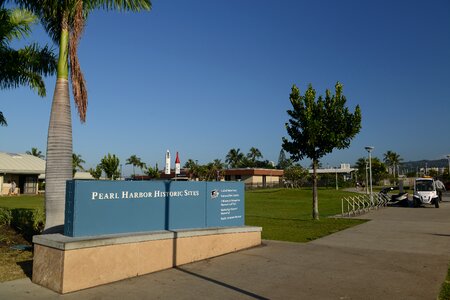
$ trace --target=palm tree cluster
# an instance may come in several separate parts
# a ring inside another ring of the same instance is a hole
[[[241,152],[240,148],[235,149],[235,148],[230,149],[226,156],[225,160],[229,168],[273,168],[273,166],[268,160],[262,161],[257,159],[264,158],[260,150],[252,146],[249,151],[246,155]]]
[[[220,159],[216,159],[208,164],[201,165],[191,159],[188,159],[183,167],[188,170],[188,172],[190,179],[196,179],[202,181],[219,181],[223,176],[223,170],[225,165]]]
[[[111,154],[109,153],[103,157],[100,162],[95,168],[90,168],[88,171],[91,175],[93,178],[98,179],[101,177],[103,172],[105,173],[106,177],[107,178],[111,180],[117,179],[121,177],[120,171],[119,168],[120,164],[120,160],[115,154]]]
[[[153,168],[150,166],[149,165],[145,171],[145,174],[151,178],[159,178],[160,176],[159,168],[157,163],[156,163],[154,168]]]
[[[395,181],[396,175],[396,170],[400,165],[403,160],[400,156],[400,155],[390,150],[383,154],[383,160],[387,167],[388,167],[389,173],[393,175]],[[397,176],[399,175],[397,171]]]
[[[143,162],[142,162],[141,158],[140,158],[135,155],[132,155],[127,159],[126,164],[128,165],[132,165],[133,167],[133,178],[135,175],[135,167],[139,167],[141,170],[146,169],[146,164]]]
[[[44,97],[46,94],[46,88],[42,76],[54,75],[56,68],[56,58],[51,49],[47,46],[41,47],[36,43],[31,44],[17,50],[11,47],[11,42],[15,39],[21,39],[29,35],[31,31],[31,25],[35,24],[38,20],[36,16],[28,10],[16,8],[14,9],[8,9],[4,8],[5,0],[0,0],[0,89],[5,89],[16,88],[20,86],[28,86],[37,92],[39,96]],[[0,111],[0,126],[7,126],[7,122],[5,116]]]

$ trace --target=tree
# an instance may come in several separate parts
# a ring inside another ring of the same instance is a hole
[[[95,169],[91,168],[90,167],[89,172],[93,177],[93,178],[98,180],[101,177],[103,169],[102,168],[101,164],[98,164]]]
[[[42,159],[44,159],[45,156],[43,155],[41,151],[40,151],[36,148],[32,147],[31,151],[26,151],[26,154],[31,155],[38,157]]]
[[[84,167],[81,165],[86,162],[81,158],[81,155],[78,155],[74,153],[72,155],[72,175],[75,176],[75,174],[77,171],[77,169],[83,171],[84,171]]]
[[[357,174],[357,179],[358,177],[359,181],[363,182],[366,187],[367,189],[367,187],[366,183],[368,179],[367,175],[368,171],[368,159],[364,157],[360,157],[356,162],[354,168],[358,170],[356,170]],[[366,171],[367,169],[367,173]]]
[[[146,174],[152,178],[159,178],[160,176],[158,165],[157,163],[156,163],[154,168],[153,169],[150,165],[145,172]]]
[[[386,165],[377,157],[372,157],[371,165],[372,169],[372,179],[373,183],[375,183],[383,179],[386,179],[388,176]]]
[[[91,11],[101,8],[109,10],[130,11],[151,10],[151,0],[132,0],[124,1],[114,0],[110,1],[104,0],[87,0],[83,1],[73,0],[60,1],[56,0],[15,0],[23,8],[27,8],[38,16],[44,28],[52,39],[59,47],[59,56],[57,66],[57,77],[50,116],[47,144],[46,179],[45,207],[46,215],[45,233],[60,232],[64,223],[65,191],[65,181],[72,178],[72,140],[71,109],[69,91],[69,70],[73,95],[80,119],[83,124],[86,120],[87,102],[87,93],[85,81],[79,64],[77,51],[79,42],[88,16]]]
[[[321,96],[316,100],[316,92],[310,84],[304,96],[301,95],[299,90],[294,84],[291,90],[290,99],[293,109],[286,111],[290,117],[289,122],[285,124],[290,140],[283,136],[282,148],[290,154],[293,161],[298,161],[306,157],[311,158],[313,165],[313,208],[312,215],[315,220],[319,220],[317,185],[317,169],[320,159],[325,155],[332,152],[335,148],[340,149],[344,149],[348,147],[352,138],[358,133],[361,127],[361,114],[359,106],[356,106],[354,114],[345,106],[346,99],[342,92],[343,86],[338,81],[335,86],[335,95],[331,96],[330,92],[327,88],[325,99]]]
[[[291,160],[286,158],[286,155],[284,150],[282,149],[281,148],[278,160],[277,168],[280,169],[284,170],[289,167],[292,166],[292,162]]]
[[[133,167],[133,178],[135,175],[135,167],[139,167],[141,170],[146,168],[146,164],[141,161],[141,158],[140,158],[135,155],[132,155],[127,159],[126,164],[128,165],[132,165]]]
[[[227,155],[225,160],[229,167],[234,168],[240,167],[244,158],[244,154],[240,152],[240,148],[236,149],[232,148],[234,149],[230,149]]]
[[[251,147],[248,154],[247,153],[247,158],[253,163],[255,163],[258,158],[263,158],[262,154],[261,154],[260,150],[254,147]]]
[[[189,169],[189,175],[190,179],[197,178],[198,170],[198,165],[194,160],[190,159],[188,159],[184,165],[184,169],[185,168]]]
[[[384,163],[387,165],[390,171],[389,173],[393,175],[395,181],[396,175],[396,169],[400,164],[402,160],[402,159],[399,154],[396,153],[390,150],[385,153],[384,152],[383,159]]]
[[[306,180],[308,175],[308,171],[299,165],[294,165],[285,169],[284,174],[285,185],[288,187],[297,188],[301,186]]]
[[[10,45],[14,39],[20,39],[29,35],[31,31],[31,26],[37,22],[36,16],[29,11],[22,9],[7,9],[3,7],[5,0],[0,0],[0,89],[16,88],[20,86],[28,86],[37,92],[39,96],[44,97],[46,94],[46,88],[42,76],[54,75],[56,68],[56,59],[51,49],[47,46],[41,48],[38,44],[34,43],[17,50],[13,49]],[[0,114],[0,126],[7,126],[6,119],[1,111]]]
[[[373,182],[377,182],[381,180],[382,179],[386,178],[387,174],[386,170],[386,166],[380,159],[376,157],[372,157],[371,163],[372,171],[372,180]],[[369,165],[369,161],[367,157],[360,157],[355,164],[355,168],[357,169],[358,174],[358,178],[366,184],[366,181],[369,185],[370,183],[368,182],[369,178],[365,176],[368,176],[369,170],[368,171]]]
[[[102,169],[105,173],[107,178],[111,180],[114,180],[114,178],[118,178],[120,177],[120,173],[118,169],[119,167],[120,162],[119,158],[114,155],[115,154],[111,155],[109,152],[108,155],[103,157],[100,164]]]

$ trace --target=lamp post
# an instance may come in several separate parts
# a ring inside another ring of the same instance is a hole
[[[338,190],[338,179],[337,166],[335,169],[335,178],[336,186],[336,190]]]
[[[365,160],[365,186],[366,194],[369,194],[369,188],[368,173],[368,162],[369,161]]]
[[[372,177],[371,160],[371,152],[373,151],[374,147],[372,146],[366,146],[365,149],[368,153],[369,161],[369,171],[370,189],[370,196],[371,202],[373,205],[373,198],[372,181]]]
[[[448,160],[448,168],[449,166],[448,170],[448,174],[450,179],[450,154],[449,154],[447,155],[446,156]]]

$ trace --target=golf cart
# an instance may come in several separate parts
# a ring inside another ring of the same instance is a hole
[[[416,178],[414,183],[413,204],[414,207],[418,207],[423,204],[433,205],[437,208],[439,208],[439,200],[434,179],[430,177],[424,177],[422,178]]]

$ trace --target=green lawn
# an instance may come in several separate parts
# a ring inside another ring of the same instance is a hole
[[[330,189],[319,189],[319,207],[320,221],[312,221],[312,189],[271,189],[269,190],[255,190],[246,192],[246,224],[263,227],[262,235],[263,239],[268,239],[298,242],[307,242],[364,222],[364,220],[328,218],[341,213],[341,198],[350,195],[353,193]]]
[[[18,196],[6,196],[0,197],[0,207],[7,208],[17,208],[38,209],[42,209],[43,211],[44,205],[44,196],[42,195],[31,196],[27,195],[22,195]]]

